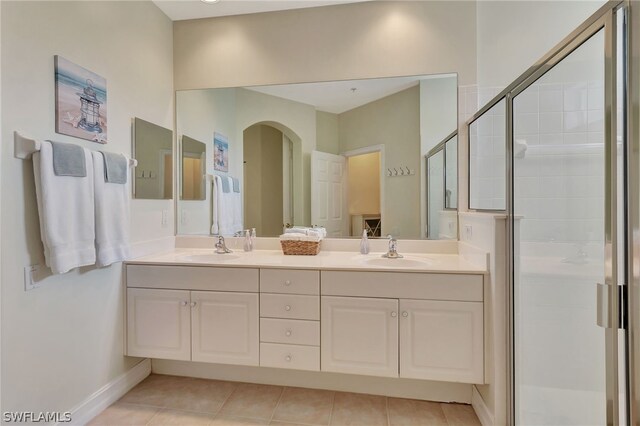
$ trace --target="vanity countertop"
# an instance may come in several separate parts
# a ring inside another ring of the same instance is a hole
[[[406,253],[402,259],[386,259],[381,257],[383,253],[371,253],[367,255],[362,255],[358,253],[341,251],[324,251],[315,256],[297,256],[285,255],[279,250],[258,250],[247,252],[235,250],[229,254],[216,254],[213,249],[177,248],[171,251],[145,256],[127,261],[127,264],[200,266],[233,267],[253,267],[258,268],[336,270],[404,272],[452,273],[461,274],[483,274],[487,272],[487,268],[467,261],[463,256],[456,254],[440,254],[434,253],[424,254]]]

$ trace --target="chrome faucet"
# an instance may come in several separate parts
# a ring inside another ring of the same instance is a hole
[[[391,235],[388,235],[389,241],[389,245],[388,252],[382,255],[382,257],[386,258],[393,259],[403,258],[403,256],[397,252],[397,239],[392,237]]]
[[[223,236],[218,236],[218,241],[215,245],[217,255],[218,254],[223,254],[232,253],[232,250],[228,249],[226,246],[225,240]]]

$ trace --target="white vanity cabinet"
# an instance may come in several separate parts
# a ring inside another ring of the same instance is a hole
[[[484,273],[448,273],[275,268],[128,264],[126,270],[127,298],[127,354],[131,356],[265,367],[480,384],[484,383]]]
[[[127,285],[127,355],[176,360],[186,360],[243,365],[259,365],[259,281],[257,269],[132,265],[127,265],[126,279]]]
[[[310,270],[260,269],[260,314],[261,318],[260,341],[260,365],[267,367],[284,368],[316,371],[320,371],[320,338],[319,334],[320,324],[320,272]]]
[[[436,380],[469,383],[483,383],[484,379],[483,349],[483,302],[471,302],[416,300],[400,299],[400,326],[400,377],[407,378]]]
[[[167,290],[128,288],[127,293],[127,355],[135,356],[181,360],[189,360],[191,355],[190,318],[191,320],[190,292],[183,290]]]
[[[383,299],[356,297],[324,297],[322,299],[321,333],[322,371],[394,377],[398,377],[398,299]]]
[[[191,357],[193,361],[249,365],[259,365],[259,337],[258,294],[202,291],[192,291],[191,296],[192,311],[191,322],[191,332],[192,352]]]
[[[322,271],[322,304],[321,329],[322,371],[422,379],[479,384],[484,383],[483,275],[368,272]]]

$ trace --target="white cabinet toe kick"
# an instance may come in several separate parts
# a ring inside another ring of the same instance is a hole
[[[235,267],[177,266],[128,264],[125,273],[127,292],[126,327],[126,355],[173,360],[271,367],[289,369],[478,384],[484,383],[484,333],[483,274],[266,269]]]

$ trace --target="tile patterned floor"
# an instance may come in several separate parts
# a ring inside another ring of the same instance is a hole
[[[361,394],[222,381],[159,375],[151,375],[92,421],[90,425],[124,426],[129,425],[190,425],[233,426],[256,425],[299,426],[353,425],[368,426],[481,426],[473,410],[469,405],[440,403]]]

